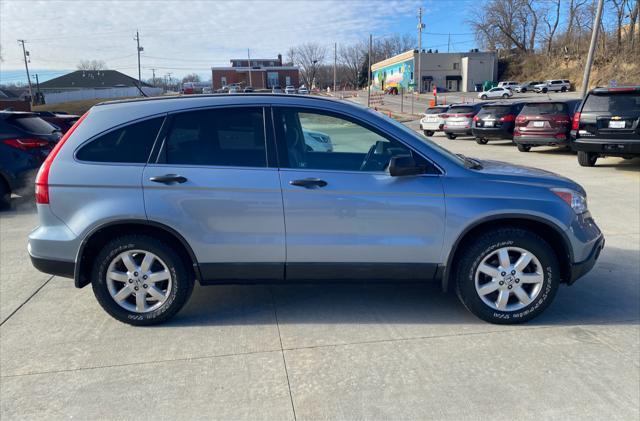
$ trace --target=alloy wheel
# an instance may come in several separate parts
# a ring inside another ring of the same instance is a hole
[[[529,251],[518,247],[503,247],[493,251],[483,258],[475,273],[475,286],[477,294],[485,304],[495,310],[506,312],[518,311],[533,302],[541,292],[544,280],[543,268],[537,257]]]

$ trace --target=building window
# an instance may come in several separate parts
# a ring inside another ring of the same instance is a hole
[[[291,78],[290,76],[286,76],[286,81],[285,85],[287,86],[291,85]]]
[[[267,72],[267,88],[271,88],[275,86],[279,85],[279,80],[278,73],[276,72]]]
[[[454,70],[458,70],[459,64],[457,63],[453,63],[453,68]]]
[[[226,76],[222,76],[221,79],[221,84],[222,86],[226,86],[227,84],[227,80]]]

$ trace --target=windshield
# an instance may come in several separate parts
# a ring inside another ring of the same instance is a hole
[[[525,104],[521,113],[523,115],[532,115],[555,114],[568,114],[568,107],[566,103],[531,103],[529,104]]]
[[[582,111],[585,112],[609,112],[613,113],[630,112],[636,112],[640,111],[640,92],[628,92],[624,93],[620,93],[599,95],[595,94],[589,94],[586,99]]]

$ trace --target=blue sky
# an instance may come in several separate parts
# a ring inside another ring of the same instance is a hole
[[[81,59],[104,59],[108,67],[136,77],[137,67],[134,34],[139,28],[142,47],[142,78],[150,78],[155,67],[157,77],[170,73],[177,77],[194,72],[207,79],[210,66],[227,65],[231,57],[246,57],[246,48],[251,48],[251,57],[274,57],[279,53],[284,54],[289,47],[306,42],[315,42],[332,47],[333,42],[346,43],[366,39],[370,32],[379,37],[394,33],[417,33],[417,8],[424,7],[424,24],[423,47],[447,51],[448,33],[451,33],[452,51],[465,51],[477,45],[465,22],[476,0],[372,0],[260,1],[233,1],[211,0],[182,2],[169,0],[91,1],[67,0],[34,1],[28,0],[1,0],[0,8],[0,82],[26,81],[21,48],[16,39],[26,39],[31,58],[30,68],[44,81],[73,69]]]

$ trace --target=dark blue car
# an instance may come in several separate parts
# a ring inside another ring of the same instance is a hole
[[[0,208],[4,208],[9,205],[11,193],[26,194],[32,193],[35,174],[48,154],[61,137],[59,129],[48,123],[33,113],[27,112],[19,112],[1,111],[0,116]]]

